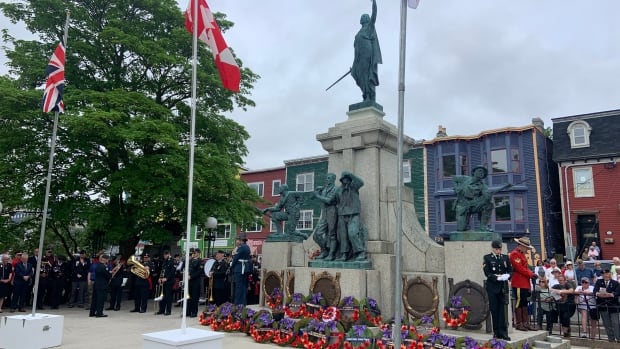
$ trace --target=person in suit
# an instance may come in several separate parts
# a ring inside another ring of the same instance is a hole
[[[498,339],[511,340],[508,334],[506,320],[506,311],[505,307],[506,301],[506,297],[508,290],[508,279],[503,279],[502,275],[512,274],[512,268],[508,256],[501,253],[502,249],[502,241],[496,240],[491,243],[492,253],[483,256],[483,270],[487,281],[485,286],[489,300],[489,304],[493,325],[493,337]]]
[[[234,299],[233,303],[239,305],[239,304],[246,305],[247,303],[247,294],[248,274],[252,272],[250,260],[251,251],[247,243],[247,238],[245,233],[241,233],[237,236],[237,240],[239,243],[236,253],[233,257],[231,267],[233,274],[235,284]]]
[[[160,302],[159,306],[159,310],[155,315],[162,315],[162,314],[166,316],[171,315],[171,311],[173,294],[173,287],[175,280],[175,274],[176,270],[174,266],[174,262],[171,256],[169,251],[164,251],[163,256],[163,260],[161,270],[161,276],[159,281],[163,288],[163,298]]]
[[[109,307],[105,310],[110,310],[119,311],[121,303],[122,297],[122,290],[124,274],[124,265],[121,255],[117,255],[115,259],[112,264],[107,267],[110,271],[110,280],[109,284],[110,288],[110,302]]]
[[[150,281],[149,277],[143,278],[139,276],[132,273],[134,289],[134,309],[130,310],[130,312],[134,312],[145,313],[147,309],[148,302]],[[152,266],[150,262],[150,258],[149,254],[144,254],[142,264],[149,272]]]
[[[106,297],[111,274],[108,270],[107,265],[109,257],[106,253],[99,256],[99,261],[95,266],[92,301],[91,303],[89,316],[99,318],[108,316],[102,313]]]
[[[511,263],[512,269],[511,285],[515,302],[515,328],[521,331],[536,330],[536,328],[530,324],[530,318],[528,310],[528,299],[531,295],[531,283],[530,278],[535,280],[539,277],[530,270],[525,254],[532,248],[529,237],[514,238],[517,243],[516,248],[510,253],[509,258]]]
[[[196,317],[198,312],[198,308],[201,288],[201,277],[204,272],[201,263],[200,249],[194,249],[193,253],[192,258],[189,263],[188,275],[189,281],[188,287],[189,297],[188,303],[187,316],[192,317]]]
[[[28,261],[28,253],[23,253],[21,257],[21,262],[15,265],[14,273],[15,273],[13,282],[14,284],[12,299],[11,310],[9,311],[13,312],[17,309],[21,312],[25,312],[24,306],[28,298],[27,294],[30,289],[30,285],[33,274],[33,267]]]
[[[602,274],[602,278],[596,281],[593,292],[596,296],[597,309],[598,309],[600,317],[603,321],[606,333],[610,342],[620,342],[620,327],[618,311],[619,304],[618,299],[620,295],[620,287],[619,282],[611,279],[611,272],[609,269],[605,269]]]

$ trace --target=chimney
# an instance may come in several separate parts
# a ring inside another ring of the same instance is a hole
[[[438,126],[438,131],[436,135],[437,138],[446,137],[447,137],[446,128],[441,125]]]
[[[544,123],[542,119],[538,117],[534,117],[533,119],[532,117],[532,123],[539,131],[544,133],[545,129],[544,127]]]

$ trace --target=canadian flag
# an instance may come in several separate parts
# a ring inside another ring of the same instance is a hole
[[[190,0],[187,10],[185,12],[185,19],[186,29],[193,35],[193,27],[194,23],[193,18],[194,10],[194,6],[198,6],[197,19],[197,38],[208,45],[213,55],[222,83],[225,88],[235,92],[239,92],[240,81],[241,77],[240,70],[231,52],[226,43],[222,33],[215,20],[205,0]]]

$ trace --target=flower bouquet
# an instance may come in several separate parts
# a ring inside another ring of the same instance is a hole
[[[331,345],[337,343],[341,343],[343,339],[345,334],[344,329],[337,320],[330,320],[326,321],[321,319],[311,319],[305,329],[309,337],[313,342],[322,341],[325,343],[323,344]]]
[[[253,317],[251,322],[252,324],[249,331],[250,336],[257,342],[262,343],[266,342],[271,341],[275,333],[277,327],[271,312],[266,310],[262,310],[255,313]]]
[[[307,315],[306,306],[304,303],[304,298],[303,294],[299,293],[294,293],[292,296],[287,298],[287,305],[284,310],[287,317],[297,319],[301,318]]]
[[[213,315],[213,319],[211,323],[211,326],[214,331],[223,331],[227,332],[238,331],[243,328],[243,322],[244,318],[247,314],[247,311],[245,311],[245,306],[241,305],[238,306],[228,302],[219,306]]]
[[[371,298],[365,298],[360,301],[360,322],[368,326],[379,326],[382,321],[381,315],[381,311],[378,305],[377,301]]]
[[[423,315],[422,318],[416,320],[413,323],[416,329],[418,335],[428,336],[432,332],[439,332],[439,324],[437,320],[433,316]]]
[[[277,321],[281,320],[284,316],[285,311],[282,302],[282,294],[279,288],[274,288],[269,296],[267,294],[267,304],[271,310],[274,318]]]
[[[381,324],[380,328],[381,332],[380,337],[376,342],[378,348],[393,348],[393,324]],[[402,321],[401,330],[401,342],[406,347],[413,342],[419,339],[414,326],[406,323],[406,321]]]
[[[199,316],[199,323],[204,326],[206,326],[210,325],[213,320],[213,316],[217,308],[218,307],[214,304],[209,304],[206,308]]]
[[[316,293],[312,294],[305,299],[306,308],[308,315],[313,316],[320,316],[320,312],[327,304],[326,299],[322,295],[320,291]]]
[[[453,296],[450,301],[450,305],[445,307],[442,314],[443,320],[447,326],[451,328],[456,329],[466,324],[468,315],[470,308],[467,303],[465,299],[461,296]]]
[[[365,325],[353,325],[350,330],[346,334],[345,339],[343,345],[345,349],[359,348],[364,349],[370,348],[374,345],[375,337],[372,331]]]
[[[278,324],[278,326],[273,336],[272,341],[275,344],[282,346],[286,346],[293,342],[297,338],[296,333],[295,326],[297,322],[290,318],[283,318]]]
[[[345,327],[346,331],[350,329],[353,323],[355,323],[359,320],[360,316],[360,305],[359,301],[355,298],[351,296],[347,296],[342,299],[338,304],[338,308],[341,314],[341,321]]]

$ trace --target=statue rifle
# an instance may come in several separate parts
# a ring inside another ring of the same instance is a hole
[[[342,80],[343,79],[348,75],[351,73],[351,67],[347,72],[332,84],[324,91],[327,91],[332,87]]]

